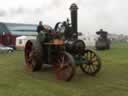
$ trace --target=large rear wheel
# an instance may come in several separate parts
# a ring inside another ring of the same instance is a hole
[[[25,46],[25,61],[27,66],[27,70],[28,69],[31,71],[37,71],[41,69],[42,65],[42,50],[43,52],[42,47],[38,41],[34,40],[31,40],[27,41],[27,42]]]

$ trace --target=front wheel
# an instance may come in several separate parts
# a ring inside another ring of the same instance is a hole
[[[56,63],[53,65],[55,65],[54,68],[55,66],[55,71],[57,79],[66,81],[70,81],[74,75],[75,73],[75,69],[74,60],[72,56],[73,55],[68,54],[70,53],[65,52],[61,52],[61,54],[60,52],[56,58]]]
[[[94,75],[100,71],[101,67],[101,61],[98,55],[93,51],[89,49],[86,49],[84,52],[83,58],[86,60],[86,64],[81,64],[80,67],[83,72],[89,74],[90,75]]]
[[[12,53],[14,51],[12,50],[8,50],[8,53]]]

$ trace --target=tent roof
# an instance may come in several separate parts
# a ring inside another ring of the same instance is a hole
[[[15,39],[36,39],[36,36],[20,36]]]
[[[20,36],[15,39],[26,39],[28,37],[26,36]]]

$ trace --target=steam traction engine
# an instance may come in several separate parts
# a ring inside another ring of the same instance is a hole
[[[75,73],[76,66],[80,66],[81,70],[85,73],[89,74],[90,75],[94,75],[99,71],[101,67],[101,63],[100,59],[95,52],[89,49],[86,49],[85,43],[81,40],[78,40],[77,23],[77,9],[78,9],[76,4],[72,4],[70,8],[71,12],[71,23],[70,25],[69,20],[62,22],[58,22],[55,26],[54,30],[51,30],[47,32],[43,32],[39,33],[36,40],[31,40],[27,41],[25,48],[25,59],[27,67],[28,68],[32,71],[36,71],[40,70],[43,66],[44,64],[48,64],[51,65],[55,72],[57,79],[62,80],[68,81],[71,80]]]
[[[108,32],[103,31],[103,29],[99,29],[101,30],[95,33],[98,35],[99,35],[99,37],[97,41],[96,42],[96,48],[97,50],[101,50],[110,49],[111,43],[109,38],[108,37]]]

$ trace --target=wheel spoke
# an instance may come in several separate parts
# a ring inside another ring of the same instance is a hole
[[[93,73],[95,71],[93,67],[92,66],[91,64],[90,67],[90,73]]]
[[[88,52],[85,54],[84,55],[85,59],[89,60],[88,59]]]
[[[88,59],[89,56],[89,53],[88,51],[85,55],[87,56],[85,56],[88,61],[89,57]]]
[[[88,64],[86,69],[88,73],[90,70]]]
[[[66,61],[64,54],[63,56],[61,56],[59,60],[58,61],[58,62],[60,66],[60,68],[64,68],[63,67],[68,65],[68,62],[64,62]]]
[[[92,57],[92,53],[90,51],[90,55],[89,59],[90,61]]]
[[[99,68],[99,64],[97,63],[98,64],[94,64],[92,65],[95,70],[97,70]]]
[[[99,63],[100,62],[96,61],[91,64],[93,65],[98,65]]]
[[[87,59],[90,60],[94,58],[95,56],[95,54],[89,51],[88,53],[87,51]]]
[[[88,65],[86,64],[82,65],[84,66],[84,69],[86,69]]]
[[[89,52],[87,52],[87,59],[89,59]]]
[[[92,53],[88,52],[88,60],[92,59],[91,58],[91,54]]]
[[[64,59],[65,59],[63,55],[61,58],[62,62],[60,63],[64,64],[65,63]]]
[[[92,73],[93,71],[94,73],[95,69],[93,65],[90,65],[92,69]]]
[[[92,53],[91,58],[92,59],[96,57],[96,55]]]
[[[88,72],[91,73],[91,69],[89,64],[88,67]]]
[[[90,61],[93,63],[98,60],[96,59],[98,58],[94,58]]]

